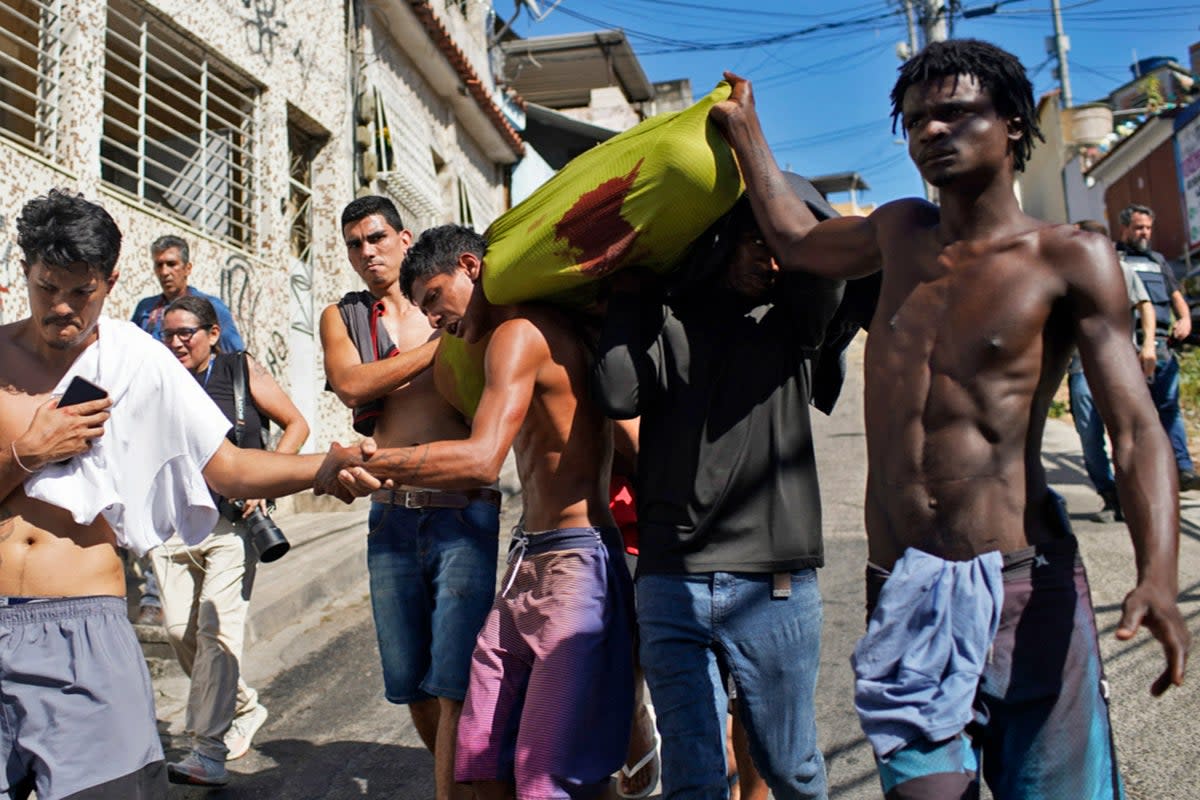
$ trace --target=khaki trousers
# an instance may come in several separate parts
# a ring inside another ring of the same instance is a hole
[[[241,524],[221,519],[211,534],[194,547],[187,547],[176,534],[151,552],[153,567],[160,586],[165,623],[169,640],[185,673],[191,678],[185,725],[187,732],[193,736],[195,750],[206,756],[223,762],[227,753],[223,738],[235,716],[250,712],[258,705],[257,692],[247,686],[240,676],[245,627],[256,564],[255,554],[239,531]]]

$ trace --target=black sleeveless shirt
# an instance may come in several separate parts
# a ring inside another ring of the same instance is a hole
[[[247,370],[244,352],[218,353],[210,363],[208,370],[194,374],[197,380],[232,424],[235,420],[235,407],[233,391],[234,369]],[[264,449],[264,434],[269,421],[254,404],[250,395],[249,376],[246,374],[245,425],[241,447],[251,449]],[[235,429],[231,428],[227,435],[228,439],[235,444]]]

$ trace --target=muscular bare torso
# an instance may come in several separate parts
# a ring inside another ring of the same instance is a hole
[[[923,203],[897,208],[876,223],[882,248],[884,277],[880,301],[867,343],[865,408],[869,466],[866,519],[871,561],[887,568],[910,546],[958,561],[992,550],[1007,552],[1051,537],[1053,512],[1040,459],[1040,443],[1049,402],[1065,368],[1074,331],[1064,307],[1068,284],[1045,254],[1048,239],[1067,235],[1060,229],[1025,217],[1012,233],[991,240],[941,245],[936,238],[937,212]]]
[[[18,487],[0,502],[0,596],[46,596],[125,595],[123,566],[117,553],[115,536],[102,517],[89,526],[76,525],[68,511],[26,497],[22,489]],[[0,447],[8,449],[12,441],[26,431],[37,407],[46,401],[67,367],[51,372],[13,340],[18,323],[0,326]]]
[[[524,528],[530,532],[570,527],[615,526],[608,504],[608,486],[611,470],[612,448],[612,425],[591,400],[589,386],[591,363],[587,352],[573,329],[558,312],[540,308],[525,308],[521,316],[502,325],[535,325],[550,351],[540,363],[529,408],[513,444],[523,495],[525,514]],[[498,328],[490,347],[504,341]]]
[[[382,414],[378,420],[374,436],[380,447],[403,447],[435,441],[467,438],[469,427],[463,416],[442,397],[435,385],[433,369],[426,369],[409,382],[384,397]],[[432,330],[425,316],[417,309],[406,303],[406,308],[391,311],[384,319],[384,325],[401,352],[417,348],[429,340]]]

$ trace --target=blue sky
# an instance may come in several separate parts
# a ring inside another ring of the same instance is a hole
[[[690,77],[695,95],[705,94],[727,68],[751,78],[769,142],[782,166],[809,176],[857,169],[872,187],[861,199],[876,203],[921,193],[920,181],[897,134],[891,134],[889,94],[899,63],[894,46],[907,37],[903,13],[897,0],[812,2],[808,0],[759,0],[755,3],[724,3],[719,0],[564,0],[539,23],[524,11],[513,26],[522,37],[614,28],[624,28],[651,81]],[[1064,28],[1070,39],[1069,70],[1075,103],[1097,99],[1132,78],[1129,68],[1135,57],[1170,56],[1187,66],[1189,44],[1200,41],[1200,3],[1175,0],[1062,0]],[[1058,86],[1053,64],[1045,50],[1045,38],[1053,34],[1050,0],[962,0],[959,7],[969,10],[998,5],[996,14],[954,21],[954,36],[987,39],[1019,56],[1031,74],[1036,97]],[[513,7],[501,1],[494,5],[501,16],[511,15]],[[554,0],[538,0],[544,10]]]

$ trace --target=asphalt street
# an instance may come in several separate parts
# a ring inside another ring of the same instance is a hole
[[[228,788],[214,792],[173,786],[171,798],[271,798],[275,800],[340,800],[344,798],[394,798],[420,800],[432,797],[431,758],[422,747],[404,709],[384,701],[364,576],[318,619],[301,622],[251,649],[246,668],[252,684],[258,686],[271,714],[248,757],[229,765],[234,777]],[[1133,800],[1193,800],[1200,795],[1200,674],[1158,700],[1150,697],[1148,687],[1163,665],[1160,648],[1145,632],[1129,643],[1114,639],[1122,597],[1134,584],[1133,550],[1123,524],[1098,525],[1085,519],[1100,503],[1085,482],[1076,434],[1069,424],[1053,419],[1048,425],[1043,452],[1051,482],[1066,498],[1089,572],[1105,664],[1112,687],[1112,706],[1121,770]],[[865,456],[861,401],[861,348],[852,349],[850,376],[839,407],[829,419],[814,411],[816,444],[821,471],[827,566],[820,572],[825,617],[818,699],[818,726],[827,762],[832,799],[849,800],[880,797],[872,759],[853,712],[849,656],[863,628],[863,572],[866,548],[862,527]],[[1200,630],[1200,491],[1183,496],[1184,523],[1181,550],[1181,607],[1195,636]],[[157,682],[164,709],[172,709],[164,723],[169,744],[182,746],[179,706],[186,685],[180,677]],[[511,525],[518,511],[512,502],[504,515]]]

